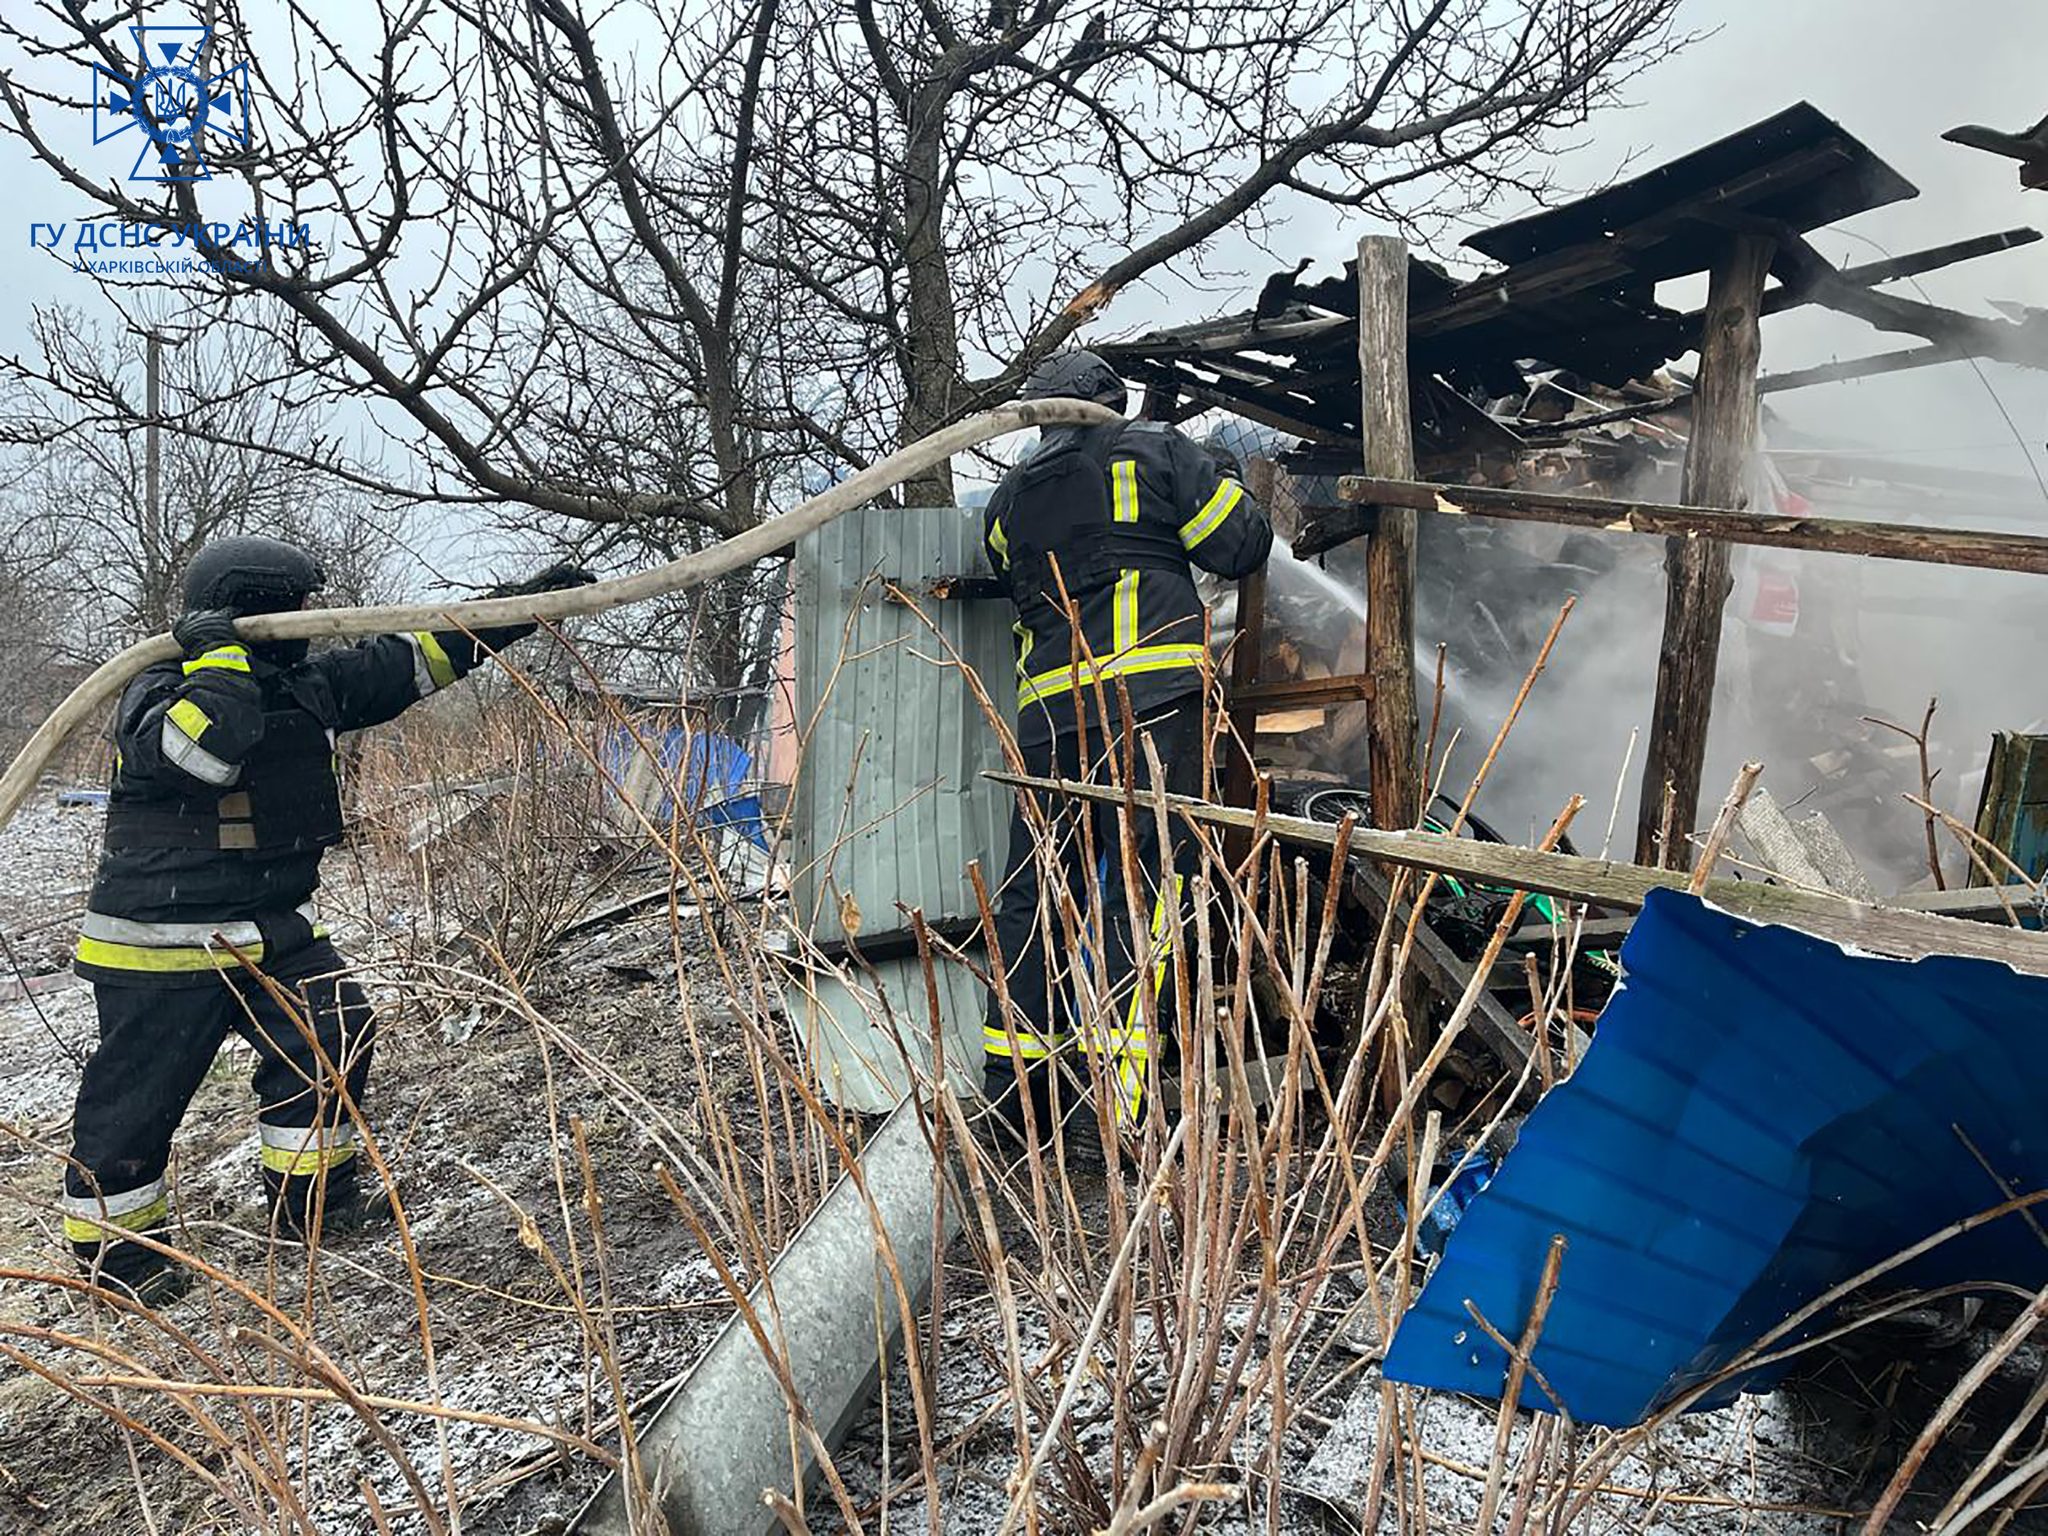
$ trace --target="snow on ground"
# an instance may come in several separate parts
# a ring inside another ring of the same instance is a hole
[[[346,852],[329,859],[323,911],[340,916],[336,940],[376,981],[382,1027],[369,1111],[400,1179],[426,1284],[441,1402],[483,1413],[538,1420],[601,1440],[615,1404],[598,1348],[535,1244],[567,1270],[597,1267],[567,1131],[572,1114],[584,1124],[603,1202],[605,1278],[617,1305],[607,1325],[629,1399],[647,1395],[693,1360],[727,1310],[717,1278],[649,1172],[650,1157],[630,1113],[555,1054],[559,1136],[547,1117],[547,1069],[533,1029],[490,1012],[447,1028],[460,1009],[407,991],[387,963],[385,935],[407,933],[406,911],[422,905],[403,872],[375,871]],[[233,1041],[199,1090],[177,1139],[172,1175],[181,1243],[267,1294],[365,1390],[404,1401],[431,1398],[410,1276],[395,1238],[336,1240],[309,1277],[304,1249],[265,1237],[248,1048]],[[90,988],[60,986],[0,1004],[0,1190],[0,1267],[69,1272],[52,1203],[77,1082],[76,1061],[95,1036]],[[0,1531],[121,1536],[144,1528],[122,1436],[105,1417],[25,1370],[0,1364]],[[669,934],[659,921],[602,934],[587,947],[630,965],[556,964],[535,1001],[677,1121],[686,1119],[695,1079],[674,1023],[680,1009]],[[55,809],[47,786],[0,837],[0,924],[27,972],[59,973],[90,871],[101,813]],[[447,1452],[471,1536],[511,1536],[574,1510],[600,1475],[588,1458],[538,1459],[545,1442],[509,1429],[457,1422],[446,1426]],[[365,1478],[388,1509],[403,1510],[408,1489],[361,1419],[340,1407],[264,1410],[322,1536],[373,1531],[361,1489]],[[105,1339],[178,1375],[202,1374],[143,1330],[43,1284],[0,1278],[0,1330],[47,1329]],[[257,1320],[248,1308],[194,1294],[168,1314],[247,1380],[304,1383],[227,1329]],[[145,1487],[160,1531],[232,1529],[221,1501],[144,1445]],[[438,1498],[443,1484],[439,1425],[429,1416],[391,1412],[385,1420]],[[123,1401],[203,1451],[180,1416],[129,1392]],[[77,1371],[87,1362],[37,1343],[33,1357]],[[566,1235],[558,1174],[565,1176],[575,1252]],[[712,1034],[713,1068],[737,1046]],[[534,1218],[525,1243],[508,1198]]]
[[[616,1360],[627,1399],[643,1402],[692,1363],[728,1311],[717,1277],[654,1181],[638,1113],[554,1054],[555,1119],[548,1116],[548,1063],[533,1032],[438,977],[432,989],[392,962],[396,949],[423,944],[417,914],[431,908],[405,870],[378,869],[351,848],[331,860],[323,906],[379,1002],[383,1024],[371,1109],[410,1212],[437,1359],[431,1380],[421,1349],[412,1275],[392,1238],[332,1243],[309,1274],[304,1250],[263,1235],[247,1047],[232,1042],[200,1090],[178,1139],[173,1174],[183,1243],[264,1293],[363,1390],[548,1425],[605,1442],[615,1401],[604,1354]],[[0,837],[0,930],[41,989],[0,1004],[0,1269],[65,1270],[52,1204],[81,1055],[95,1035],[90,989],[61,986],[63,958],[89,873],[100,813],[57,809],[46,789]],[[1809,1536],[1851,1528],[1837,1515],[1856,1400],[1818,1437],[1811,1409],[1782,1394],[1668,1425],[1615,1465],[1578,1530],[1667,1536],[1762,1531]],[[669,933],[658,915],[593,934],[547,964],[536,1002],[678,1126],[697,1124],[696,1084]],[[106,1417],[25,1369],[0,1367],[0,1530],[32,1536],[119,1536],[144,1528],[127,1445]],[[1315,1381],[1291,1381],[1279,1536],[1358,1530],[1382,1412],[1375,1339],[1359,1332],[1340,1295],[1293,1336],[1300,1353],[1342,1331]],[[1017,1446],[987,1296],[966,1252],[951,1255],[933,1438],[947,1447],[939,1526],[949,1536],[981,1536],[1001,1525]],[[445,1480],[462,1490],[470,1536],[522,1536],[556,1528],[597,1482],[597,1466],[506,1427],[389,1411],[382,1422],[438,1499]],[[309,1522],[324,1536],[371,1532],[366,1485],[409,1533],[407,1485],[365,1421],[338,1407],[267,1406],[245,1419],[216,1402],[221,1420],[261,1427],[290,1467]],[[909,1385],[899,1363],[838,1464],[866,1529],[924,1529]],[[1427,1393],[1418,1418],[1431,1530],[1470,1530],[1496,1431],[1493,1405]],[[23,1337],[34,1328],[102,1339],[172,1375],[204,1375],[139,1328],[32,1280],[0,1279],[0,1341],[75,1372],[84,1361]],[[170,1315],[249,1384],[304,1382],[229,1329],[258,1319],[243,1305],[194,1296]],[[1270,1409],[1257,1403],[1221,1479],[1243,1485],[1243,1501],[1204,1509],[1198,1529],[1227,1536],[1269,1531],[1263,1482]],[[143,1445],[143,1487],[159,1531],[236,1529],[222,1501]],[[549,1269],[598,1271],[566,1129],[572,1115],[584,1124],[604,1205],[603,1281],[617,1304],[607,1319],[592,1317]],[[735,1031],[718,1007],[695,1006],[715,1096],[730,1113],[751,1102]],[[1107,1463],[1112,1412],[1103,1381],[1091,1378],[1076,1402],[1085,1476]],[[162,1400],[128,1391],[121,1406],[194,1440]],[[806,1506],[819,1533],[845,1528],[822,1491]],[[1044,1320],[1024,1318],[1026,1359],[1046,1352]],[[1876,1425],[1867,1440],[1897,1448],[1898,1425]],[[1048,1530],[1058,1529],[1057,1467],[1050,1472]],[[1154,1397],[1165,1387],[1140,1369],[1131,1379]],[[1389,1497],[1379,1531],[1398,1529]]]

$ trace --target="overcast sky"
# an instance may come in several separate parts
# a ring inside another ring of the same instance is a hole
[[[2023,224],[2048,227],[2048,192],[2021,192],[2013,163],[1941,142],[1942,131],[1966,120],[2019,130],[2048,112],[2048,0],[1688,0],[1681,22],[1711,34],[1631,86],[1636,106],[1598,118],[1559,166],[1564,181],[1585,187],[1608,179],[1631,158],[1639,171],[1805,99],[1830,115],[1920,188],[1918,199],[1867,214],[1815,240],[1835,260],[1869,261],[1885,250],[1899,251]],[[1950,365],[1913,374],[1777,397],[1803,428],[2021,474],[2028,473],[2022,440],[2048,473],[2048,375]],[[0,348],[24,346],[30,304],[57,300],[97,306],[91,282],[28,247],[28,221],[63,218],[79,204],[8,140],[0,141],[0,175],[16,225],[0,229]],[[1983,314],[1994,297],[2048,306],[2048,241],[1924,278],[1932,298]],[[1807,311],[1778,316],[1766,325],[1765,365],[1775,369],[1901,346],[1853,321]],[[1327,208],[1303,208],[1274,239],[1275,250],[1317,256],[1316,276],[1333,271],[1363,229]],[[1210,283],[1192,311],[1240,308],[1273,263],[1241,242],[1225,242],[1206,265],[1244,278]],[[1120,332],[1190,315],[1189,296],[1155,289],[1128,294],[1103,318],[1104,331]],[[1487,223],[1527,211],[1504,202]],[[155,22],[183,20],[167,5]]]

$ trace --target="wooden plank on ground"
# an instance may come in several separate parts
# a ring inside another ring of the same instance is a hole
[[[1534,1041],[1488,987],[1481,987],[1468,1025],[1512,1074],[1523,1074],[1531,1059]],[[1473,971],[1425,921],[1418,925],[1414,958],[1436,992],[1449,1003],[1455,1003],[1471,983]],[[1391,885],[1378,870],[1355,860],[1349,870],[1353,893],[1377,917],[1384,920],[1391,901]],[[1542,1073],[1529,1072],[1517,1100],[1532,1100],[1541,1093]],[[1573,1060],[1579,1059],[1583,1042],[1575,1040]]]

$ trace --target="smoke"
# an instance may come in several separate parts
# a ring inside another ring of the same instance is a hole
[[[1967,823],[1974,820],[1991,733],[2038,726],[2048,707],[2034,646],[2046,592],[2038,578],[1846,556],[1736,547],[1700,815],[1707,820],[1744,760],[1764,762],[1764,783],[1786,808],[1826,814],[1881,890],[1928,883],[1922,815],[1902,797],[1922,789],[1918,747],[1872,719],[1918,729],[1930,698],[1940,698],[1929,743],[1935,803]],[[1426,730],[1434,708],[1437,647],[1444,647],[1437,766],[1444,791],[1461,800],[1567,597],[1575,605],[1474,808],[1505,837],[1531,841],[1574,793],[1588,800],[1574,836],[1582,851],[1600,851],[1619,798],[1612,852],[1632,854],[1665,604],[1662,539],[1423,514],[1417,558],[1418,697]],[[1753,472],[1752,504],[1823,515],[1966,526],[2025,526],[2033,517],[2020,480],[1984,478],[1964,494],[1886,477],[1943,478],[1922,468],[1887,470],[1883,450],[1905,427],[1873,412],[1857,463],[1780,447],[1803,436],[1780,416]],[[1356,546],[1333,552],[1326,567],[1306,565],[1277,550],[1269,574],[1266,674],[1326,675],[1363,670],[1363,568]],[[1269,740],[1277,773],[1364,782],[1362,709]],[[1612,493],[1643,500],[1678,500],[1675,458]],[[1965,857],[1944,836],[1949,883],[1965,874]]]

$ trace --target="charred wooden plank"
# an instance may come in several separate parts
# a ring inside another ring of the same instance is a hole
[[[903,603],[919,598],[941,601],[976,601],[1002,599],[1008,596],[1006,584],[1000,578],[959,575],[942,575],[928,578],[883,577],[884,600]]]
[[[1849,153],[1839,144],[1823,143],[1681,200],[1615,234],[1535,258],[1470,283],[1415,319],[1414,334],[1420,338],[1479,323],[1507,309],[1549,302],[1607,284],[1632,272],[1631,254],[1690,223],[1723,221],[1751,199],[1835,172],[1850,162]]]
[[[1373,699],[1376,679],[1363,673],[1323,678],[1304,678],[1245,684],[1232,683],[1228,699],[1234,715],[1241,708],[1247,711],[1270,711],[1288,708],[1309,708]]]

